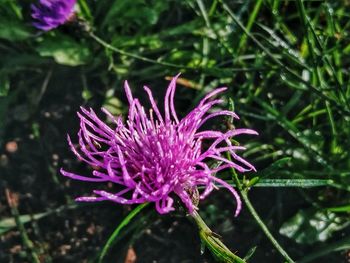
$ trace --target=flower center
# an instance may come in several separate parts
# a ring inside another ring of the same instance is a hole
[[[183,184],[188,181],[188,178],[195,169],[194,161],[200,153],[199,143],[186,133],[178,133],[176,130],[177,128],[175,124],[169,124],[167,125],[159,126],[155,129],[149,129],[142,133],[134,134],[131,139],[127,144],[128,148],[125,153],[125,158],[131,168],[129,172],[135,181],[145,185],[149,190],[153,190],[168,184],[171,189],[174,185]]]

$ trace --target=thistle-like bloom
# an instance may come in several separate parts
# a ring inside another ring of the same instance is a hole
[[[37,21],[33,23],[35,27],[44,31],[48,31],[61,25],[65,23],[72,16],[74,11],[74,6],[77,0],[39,0],[39,3],[36,5],[31,5],[32,13],[32,17]]]
[[[80,129],[78,133],[79,143],[79,148],[74,146],[68,135],[68,142],[73,152],[82,161],[90,165],[95,169],[89,177],[75,174],[61,170],[62,174],[73,179],[92,182],[111,182],[117,185],[118,192],[113,193],[102,190],[94,190],[95,197],[78,197],[77,201],[96,201],[109,200],[123,204],[135,204],[147,202],[154,202],[158,212],[163,214],[174,210],[172,194],[176,194],[186,206],[190,214],[197,208],[193,201],[195,192],[200,199],[204,199],[215,187],[215,183],[220,184],[229,190],[235,196],[237,203],[236,216],[241,208],[241,202],[238,194],[229,184],[215,176],[217,172],[227,168],[233,168],[240,172],[255,170],[254,166],[238,155],[236,151],[246,149],[241,146],[233,145],[230,139],[238,134],[258,134],[252,129],[235,129],[224,132],[213,130],[205,130],[201,129],[204,123],[211,118],[224,115],[239,119],[233,111],[224,110],[208,113],[212,107],[223,101],[219,99],[211,99],[217,94],[223,92],[227,88],[219,88],[207,94],[194,109],[183,118],[179,119],[175,111],[174,98],[177,75],[172,80],[167,90],[164,101],[164,114],[161,113],[148,86],[144,88],[149,97],[151,108],[148,113],[138,100],[133,97],[127,82],[125,82],[125,90],[129,104],[129,111],[127,119],[124,123],[121,116],[115,117],[105,109],[101,109],[115,125],[113,129],[99,118],[92,109],[88,110],[83,108],[78,113],[80,120]],[[206,162],[210,160],[217,161],[218,165],[214,168],[210,168]],[[233,161],[228,160],[223,154],[230,152]],[[203,191],[198,192],[199,185]]]

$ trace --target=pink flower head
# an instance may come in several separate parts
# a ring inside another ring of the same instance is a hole
[[[39,3],[36,5],[31,5],[32,13],[32,17],[37,21],[33,23],[35,27],[44,31],[48,31],[57,27],[65,23],[70,18],[73,13],[74,9],[74,5],[76,4],[76,0],[39,0]]]
[[[190,214],[197,208],[193,203],[191,193],[198,192],[198,186],[204,189],[199,193],[199,199],[203,199],[215,188],[214,183],[221,184],[233,194],[237,202],[236,216],[242,207],[239,195],[229,184],[214,175],[219,171],[231,167],[240,172],[255,170],[254,166],[238,155],[236,151],[246,149],[242,146],[232,145],[230,138],[240,134],[258,134],[252,129],[235,129],[224,132],[213,130],[200,130],[204,123],[211,118],[224,115],[239,119],[233,111],[222,110],[211,113],[208,112],[213,106],[223,102],[219,99],[213,99],[214,96],[226,90],[226,88],[219,88],[207,94],[194,109],[181,119],[177,116],[174,105],[174,98],[177,76],[172,79],[167,90],[164,101],[164,114],[161,113],[148,86],[144,88],[149,97],[151,108],[148,113],[138,99],[133,97],[127,82],[125,82],[125,90],[129,104],[129,113],[125,123],[121,116],[115,117],[104,108],[102,110],[114,124],[114,128],[110,127],[99,118],[92,109],[87,110],[83,108],[78,113],[80,120],[80,129],[78,133],[79,147],[75,147],[68,135],[68,142],[75,155],[95,169],[89,177],[75,174],[61,170],[62,174],[73,179],[92,182],[111,182],[119,186],[119,192],[109,192],[102,190],[94,190],[95,197],[78,197],[77,201],[96,201],[109,200],[123,204],[135,204],[147,202],[155,202],[156,210],[161,214],[167,213],[174,210],[172,194],[176,194],[186,206]],[[221,165],[211,169],[206,162],[211,159],[217,161]],[[233,161],[228,160],[225,156],[226,151],[230,153]],[[209,147],[203,147],[204,140],[210,142]]]

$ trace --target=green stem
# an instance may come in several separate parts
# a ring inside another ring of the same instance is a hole
[[[233,179],[243,199],[243,200],[249,211],[257,223],[270,241],[277,250],[289,263],[293,263],[294,261],[283,248],[274,237],[260,217],[250,201],[248,197],[248,194],[246,189],[244,189],[242,184],[241,183],[235,170],[232,168],[231,170]],[[227,157],[231,162],[231,156],[227,153]]]
[[[19,213],[18,213],[17,209],[13,208],[12,207],[12,212],[14,215],[16,224],[19,230],[22,241],[22,242],[24,245],[29,251],[30,257],[32,262],[35,263],[40,263],[39,257],[36,252],[32,241],[30,239],[25,228],[20,219]]]
[[[91,31],[88,32],[88,33],[90,37],[94,39],[97,42],[106,48],[119,54],[134,58],[142,61],[160,65],[177,68],[186,69],[194,69],[194,68],[182,65],[173,64],[173,63],[159,61],[155,60],[145,57],[138,55],[133,53],[127,52],[116,47],[104,41],[104,40],[97,36]]]
[[[33,243],[29,237],[22,221],[21,220],[19,210],[18,212],[16,201],[13,201],[15,198],[12,197],[12,192],[11,194],[10,190],[6,189],[5,192],[8,202],[9,206],[11,209],[11,213],[14,218],[17,227],[19,231],[22,242],[24,246],[27,250],[32,263],[40,263],[40,260],[38,254],[37,254]]]
[[[197,211],[194,211],[191,215],[198,227],[201,240],[206,247],[211,251],[215,258],[221,262],[234,263],[246,263],[244,260],[237,256],[229,250],[210,228],[208,227]]]
[[[286,260],[291,263],[294,262],[293,260],[278,242],[274,237],[269,230],[256,211],[249,199],[248,196],[247,192],[245,190],[241,192],[242,197],[245,204],[257,223],[270,241],[273,245]]]

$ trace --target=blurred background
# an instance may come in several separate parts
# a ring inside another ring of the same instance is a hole
[[[234,102],[234,109],[241,119],[234,122],[234,127],[249,127],[260,132],[258,137],[242,137],[238,140],[247,147],[243,156],[257,167],[258,172],[245,175],[245,180],[251,182],[250,199],[271,232],[293,259],[299,262],[350,262],[349,214],[350,210],[350,161],[349,157],[350,111],[349,55],[350,51],[350,2],[346,0],[332,1],[295,1],[279,0],[223,1],[188,0],[182,1],[128,0],[77,0],[76,19],[47,33],[33,28],[29,5],[36,1],[0,0],[0,262],[94,262],[110,235],[132,208],[109,202],[86,204],[74,203],[75,196],[89,194],[97,185],[69,180],[59,174],[60,167],[83,174],[91,173],[91,167],[79,162],[70,151],[66,139],[66,133],[71,134],[75,142],[79,124],[76,113],[81,105],[99,109],[102,105],[118,116],[128,110],[122,82],[127,79],[135,95],[148,105],[142,86],[149,85],[160,104],[170,78],[181,71],[176,96],[176,105],[179,116],[185,116],[205,93],[219,86],[227,86],[225,108],[230,97]],[[104,262],[215,262],[208,251],[202,251],[196,226],[188,219],[182,206],[168,215],[158,215],[151,204],[123,229]],[[281,256],[266,237],[245,206],[238,218],[233,217],[235,205],[230,192],[223,190],[214,192],[200,204],[201,215],[215,232],[219,233],[227,246],[242,257],[256,249],[248,262],[284,262]],[[225,127],[225,119],[212,124],[217,128]],[[230,179],[229,172],[222,172],[220,178]]]

